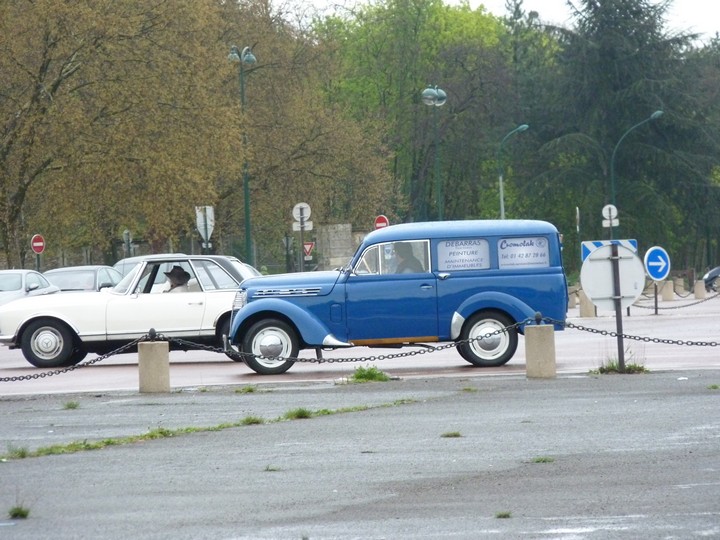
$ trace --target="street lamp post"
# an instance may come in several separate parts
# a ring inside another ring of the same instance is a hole
[[[504,195],[503,186],[503,175],[504,173],[502,163],[502,148],[507,139],[514,134],[522,132],[530,127],[526,124],[521,124],[506,134],[499,144],[497,152],[498,175],[499,183],[500,213],[500,219],[505,219]]]
[[[243,120],[243,141],[244,151],[243,174],[244,213],[245,229],[245,246],[247,262],[251,265],[254,265],[254,257],[252,247],[251,216],[250,209],[249,168],[247,157],[247,136],[245,130]],[[241,111],[244,116],[245,110],[245,65],[251,65],[256,63],[256,58],[249,47],[244,47],[241,52],[236,45],[232,45],[227,59],[239,63],[239,83],[240,89]]]
[[[615,188],[615,159],[618,148],[629,133],[647,123],[657,119],[663,115],[663,110],[656,110],[647,118],[636,124],[627,130],[620,138],[614,148],[611,156],[610,165],[611,191],[611,204],[616,207]],[[613,230],[614,228],[611,224],[610,230],[611,240],[613,237]]]
[[[434,159],[435,194],[438,219],[443,221],[444,215],[444,198],[440,173],[439,148],[438,119],[437,121],[437,107],[444,105],[447,99],[447,95],[445,91],[436,86],[432,87],[430,86],[422,92],[422,102],[429,106],[434,106],[433,115],[434,137],[435,154]]]

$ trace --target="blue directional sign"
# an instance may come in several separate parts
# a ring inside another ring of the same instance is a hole
[[[644,266],[649,277],[655,281],[662,281],[666,279],[670,272],[670,267],[671,267],[669,255],[664,248],[657,246],[652,246],[646,253],[644,259]]]
[[[581,260],[584,262],[589,255],[594,251],[599,248],[607,245],[616,244],[627,248],[634,252],[637,252],[637,239],[615,239],[613,240],[605,240],[583,241],[581,244]]]

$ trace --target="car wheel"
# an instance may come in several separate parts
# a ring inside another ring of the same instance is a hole
[[[513,322],[507,315],[494,311],[487,311],[475,314],[465,324],[461,333],[460,340],[464,342],[456,345],[460,355],[467,361],[476,366],[483,367],[491,367],[500,366],[508,362],[515,353],[518,343],[518,332],[515,327],[502,332],[505,327],[511,326]],[[493,334],[484,339],[480,338],[489,334]]]
[[[715,277],[708,285],[707,290],[708,288],[708,292],[718,292],[718,277]]]
[[[66,367],[73,357],[75,346],[72,332],[63,324],[55,321],[39,320],[29,324],[21,336],[21,347],[26,360],[34,366],[44,368]]]
[[[247,356],[244,360],[247,365],[256,372],[263,375],[280,374],[286,372],[295,362],[283,359],[297,356],[299,349],[298,339],[295,331],[286,323],[280,320],[272,319],[260,320],[252,325],[243,338],[241,346],[242,352],[250,353],[254,356]]]

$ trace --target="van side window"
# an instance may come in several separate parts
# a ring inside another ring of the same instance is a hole
[[[486,239],[480,238],[470,238],[466,239],[441,240],[438,244],[438,271],[483,270],[490,268],[490,256],[489,243]]]
[[[378,255],[379,251],[379,246],[373,246],[364,252],[362,256],[358,261],[354,269],[354,272],[359,275],[375,274],[379,274],[379,259]]]

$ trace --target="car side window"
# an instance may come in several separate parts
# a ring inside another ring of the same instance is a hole
[[[220,290],[237,289],[239,285],[221,266],[214,262],[210,261],[203,261],[195,264],[197,271],[197,280],[201,283],[204,290]]]
[[[395,242],[389,245],[392,249],[385,249],[385,253],[390,255],[388,262],[383,267],[383,273],[403,274],[412,273],[425,273],[429,272],[429,255],[428,251],[429,241],[425,240],[417,241],[405,241]]]

